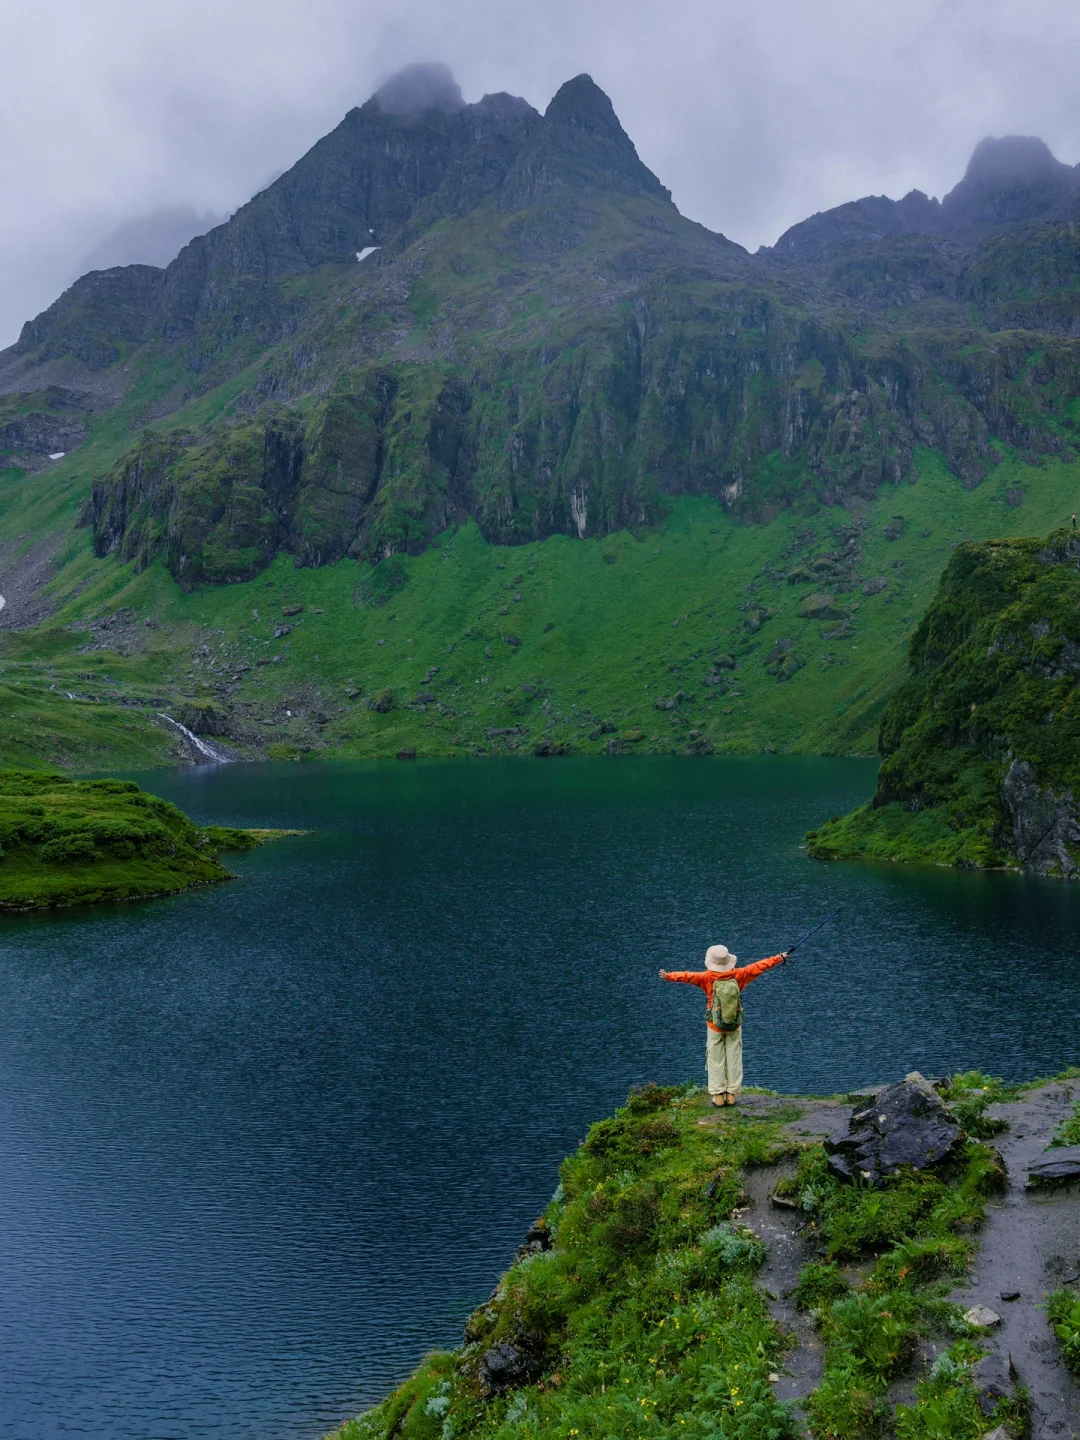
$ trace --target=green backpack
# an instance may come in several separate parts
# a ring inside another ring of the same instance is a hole
[[[724,1032],[733,1032],[741,1026],[743,1019],[743,1009],[739,985],[732,979],[718,980],[712,987],[711,1000],[706,1012],[707,1021],[717,1029]]]

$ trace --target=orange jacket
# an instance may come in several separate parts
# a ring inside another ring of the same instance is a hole
[[[785,958],[781,953],[751,964],[723,971],[681,972],[666,972],[664,978],[670,981],[695,985],[705,991],[708,1010],[712,1002],[712,991],[715,984],[722,980],[735,980],[741,992],[756,977],[778,964],[783,963]],[[707,1020],[707,1027],[719,1033],[723,1033]]]

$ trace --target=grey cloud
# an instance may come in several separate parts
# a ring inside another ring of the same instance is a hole
[[[1062,161],[1080,160],[1080,109],[1074,100],[1080,9],[1061,0],[910,0],[899,8],[849,0],[688,0],[660,7],[652,0],[456,0],[452,7],[429,0],[191,0],[179,7],[138,0],[43,0],[5,14],[5,84],[0,93],[0,344],[14,339],[21,322],[51,302],[87,254],[119,226],[167,210],[230,212],[405,64],[445,61],[469,101],[499,89],[522,95],[541,110],[564,79],[587,70],[607,92],[646,164],[669,186],[682,212],[754,249],[814,211],[868,194],[900,195],[914,187],[941,196],[958,180],[976,143],[986,134],[1040,134]]]
[[[190,206],[178,206],[158,210],[120,224],[83,256],[75,268],[73,278],[92,270],[138,263],[165,267],[191,239],[206,232],[228,217],[210,212],[201,214]]]

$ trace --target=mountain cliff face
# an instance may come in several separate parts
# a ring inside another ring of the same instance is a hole
[[[1080,540],[1072,529],[1057,532],[1047,540],[1022,540],[960,546],[943,574],[938,593],[911,640],[908,677],[883,714],[879,744],[882,760],[876,793],[870,804],[845,819],[831,821],[809,837],[811,853],[821,858],[907,859],[983,868],[1022,868],[1036,873],[1074,878],[1080,868]]]
[[[1072,229],[1080,182],[1040,141],[1014,137],[980,144],[963,179],[943,200],[870,198],[809,218],[756,257],[685,219],[638,156],[606,97],[587,75],[567,82],[542,115],[508,94],[467,104],[444,67],[418,66],[398,75],[225,224],[196,239],[165,269],[135,265],[83,276],[0,357],[0,448],[29,469],[81,442],[92,493],[83,511],[96,554],[145,566],[160,556],[184,586],[250,578],[283,549],[302,566],[420,551],[449,524],[475,518],[488,539],[509,544],[561,533],[584,538],[657,522],[675,495],[709,495],[747,522],[856,502],[914,478],[917,454],[936,450],[962,487],[976,487],[1007,453],[1031,463],[1076,457],[1080,252]],[[54,398],[71,394],[88,417],[76,427]]]

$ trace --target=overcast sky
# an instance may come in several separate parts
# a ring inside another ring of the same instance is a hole
[[[496,89],[521,94],[542,110],[561,81],[585,70],[607,91],[645,162],[670,186],[681,211],[753,249],[811,212],[872,192],[898,196],[914,186],[941,196],[959,178],[973,145],[986,134],[1038,133],[1068,163],[1080,161],[1080,6],[1072,0],[816,0],[339,0],[0,0],[0,52],[5,56],[0,105],[0,345],[16,339],[19,325],[54,299],[111,229],[163,206],[226,214],[291,163],[393,70],[416,59],[449,62],[469,101]]]

